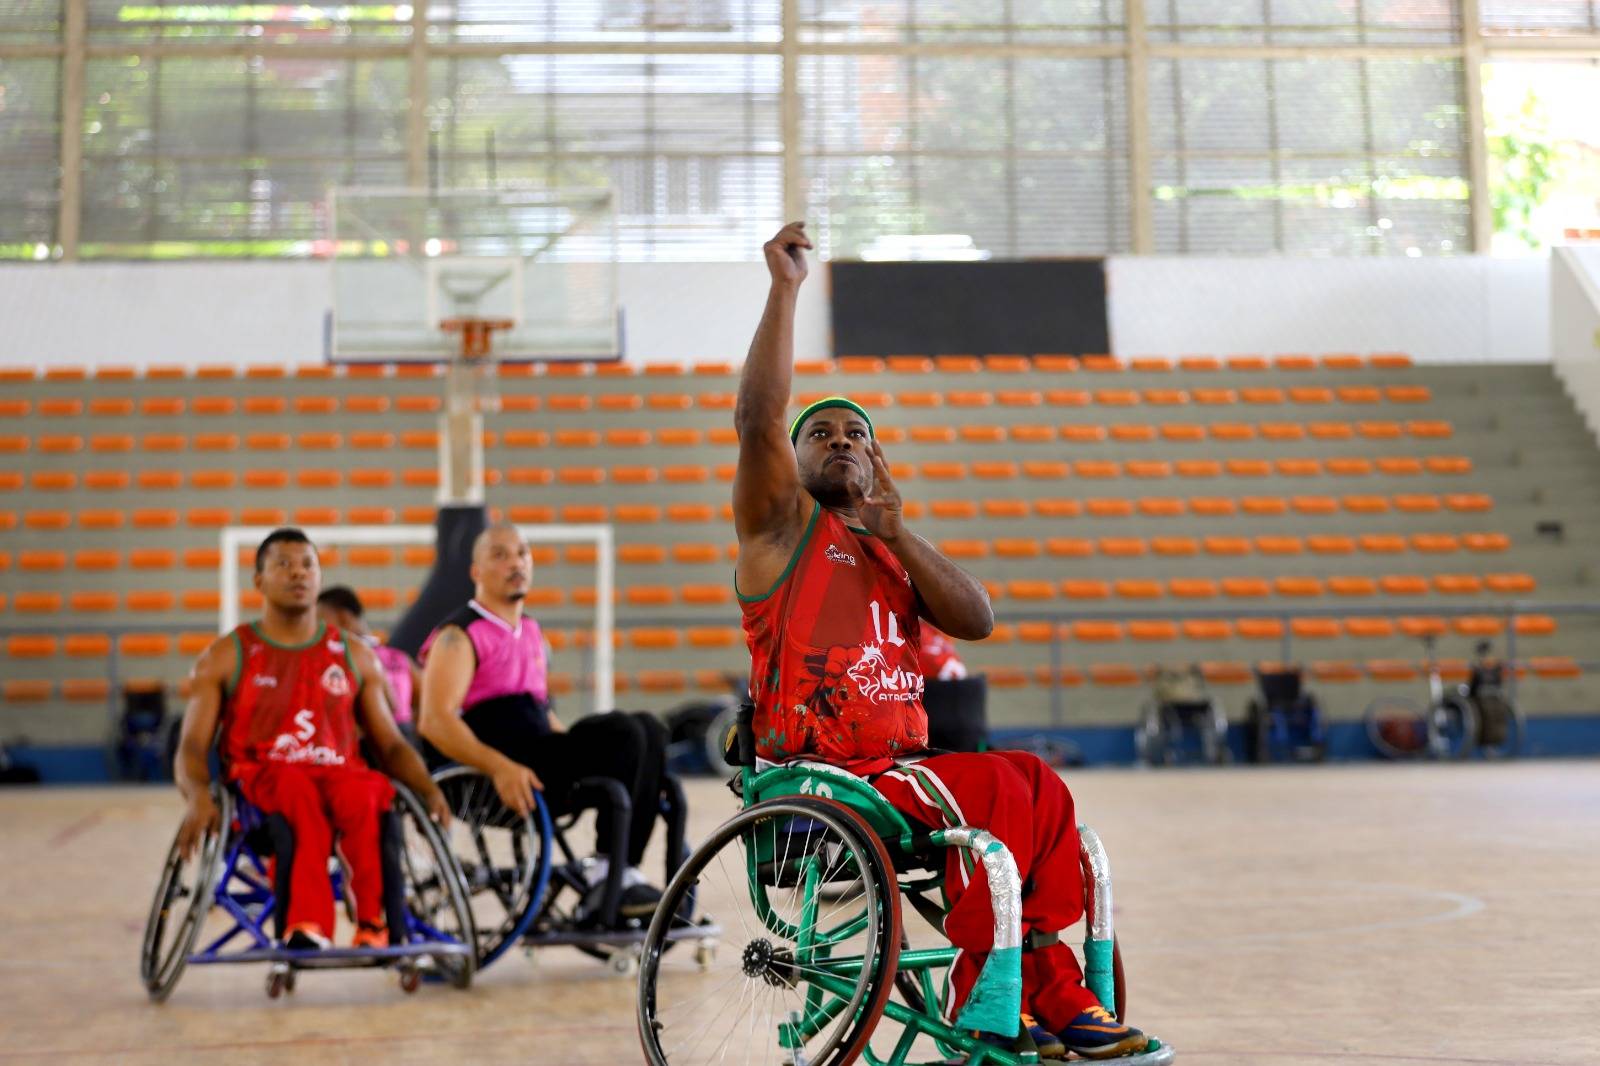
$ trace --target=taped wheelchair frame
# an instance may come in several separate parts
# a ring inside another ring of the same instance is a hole
[[[959,951],[951,946],[912,950],[901,923],[901,895],[938,931],[943,910],[928,894],[940,888],[941,847],[967,847],[984,864],[998,893],[1016,889],[1016,863],[993,835],[971,826],[932,831],[914,828],[864,780],[825,763],[795,763],[768,768],[740,767],[735,787],[745,805],[689,857],[669,884],[646,941],[639,979],[637,1024],[647,1061],[657,1066],[755,1058],[798,1066],[838,1066],[858,1060],[896,1066],[938,1055],[933,1061],[1016,1066],[1040,1062],[1025,1035],[1010,1049],[977,1040],[971,1030],[1016,1026],[1021,1012],[1021,940],[1019,906],[997,900],[996,947],[959,1017],[950,1019],[941,1007],[934,974],[950,969]],[[1086,881],[1085,984],[1106,1007],[1122,1018],[1126,991],[1112,919],[1111,882],[1107,855],[1093,831],[1080,826]],[[720,910],[729,940],[742,942],[709,976],[663,965],[679,907],[696,896]],[[1145,1051],[1113,1060],[1126,1066],[1161,1066],[1174,1060],[1173,1049],[1153,1037]],[[755,762],[745,737],[744,762]]]
[[[424,978],[445,980],[459,989],[469,987],[475,970],[473,919],[455,862],[418,797],[396,780],[394,805],[380,819],[385,909],[393,943],[385,947],[294,950],[281,946],[283,914],[277,903],[286,898],[294,840],[288,824],[280,815],[266,815],[216,780],[211,791],[219,812],[219,829],[207,832],[191,861],[181,856],[175,839],[168,853],[145,928],[141,954],[141,977],[152,1000],[165,1001],[188,965],[268,963],[267,994],[272,998],[294,990],[298,971],[312,969],[395,968],[403,991],[414,992]],[[347,875],[337,861],[329,864],[335,899],[351,909]],[[204,948],[194,946],[214,911],[226,917],[226,925],[209,932]]]
[[[474,919],[477,967],[483,969],[517,944],[528,950],[567,945],[606,963],[619,975],[630,976],[637,971],[649,924],[648,918],[628,918],[619,914],[626,864],[611,861],[599,892],[593,890],[585,863],[568,842],[567,833],[584,811],[610,807],[612,834],[605,850],[611,856],[625,855],[632,802],[622,782],[599,777],[580,779],[570,798],[571,812],[552,818],[542,793],[535,793],[535,807],[527,816],[518,816],[501,802],[489,777],[470,767],[449,764],[433,774],[454,815],[447,842],[462,876]],[[687,854],[684,838],[686,803],[679,780],[667,773],[663,778],[660,813],[667,827],[665,881],[671,879]],[[704,917],[697,919],[693,896],[683,902],[667,942],[696,941],[699,964],[709,965],[720,929]]]

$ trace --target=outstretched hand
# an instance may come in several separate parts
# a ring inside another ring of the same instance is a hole
[[[902,500],[893,480],[879,442],[875,438],[868,444],[867,453],[875,477],[871,493],[865,494],[852,482],[849,491],[858,518],[866,529],[882,541],[892,544],[904,531],[902,516]]]
[[[803,250],[814,247],[805,233],[805,223],[801,221],[788,224],[763,246],[764,255],[773,283],[797,287],[808,275],[808,266]]]

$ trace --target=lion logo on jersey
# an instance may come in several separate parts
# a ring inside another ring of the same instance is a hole
[[[348,676],[342,668],[335,664],[329,666],[322,676],[321,681],[322,686],[331,696],[340,697],[350,694],[350,682]]]

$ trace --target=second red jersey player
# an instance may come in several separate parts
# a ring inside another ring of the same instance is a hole
[[[378,821],[395,796],[389,777],[367,766],[359,746],[364,732],[383,768],[415,789],[438,820],[448,818],[448,808],[421,761],[396,728],[383,695],[381,668],[365,644],[318,621],[314,608],[321,574],[314,549],[302,532],[288,529],[273,532],[257,551],[255,582],[265,601],[264,618],[237,628],[214,643],[196,664],[192,697],[185,714],[177,777],[190,806],[179,840],[188,849],[218,814],[210,798],[206,753],[216,735],[225,774],[254,806],[287,819],[295,841],[285,924],[286,940],[295,948],[329,944],[336,918],[327,864],[336,840],[350,870],[358,927],[355,944],[371,946],[386,943]]]

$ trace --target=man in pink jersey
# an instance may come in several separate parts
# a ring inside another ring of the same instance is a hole
[[[219,638],[199,658],[191,676],[192,692],[182,725],[175,779],[188,804],[178,841],[187,856],[206,829],[215,828],[220,814],[210,795],[209,752],[214,741],[219,745],[224,773],[258,809],[285,817],[295,840],[284,936],[288,947],[306,949],[329,945],[336,916],[327,866],[336,836],[350,869],[357,916],[356,947],[388,944],[379,849],[379,819],[394,797],[388,773],[411,787],[440,822],[449,820],[449,807],[417,753],[398,731],[388,711],[379,663],[364,642],[319,620],[315,608],[321,573],[315,549],[300,529],[274,530],[256,550],[254,584],[265,600],[262,617]],[[366,767],[358,746],[364,733],[385,774]]]
[[[614,712],[588,715],[567,726],[552,711],[548,679],[548,648],[537,622],[521,610],[532,580],[532,558],[527,544],[512,523],[496,523],[479,536],[472,551],[475,597],[437,628],[422,647],[423,671],[420,734],[442,757],[475,767],[490,776],[502,801],[523,815],[532,807],[532,792],[542,790],[554,815],[572,809],[572,789],[582,778],[611,778],[622,783],[630,798],[626,855],[612,856],[606,850],[615,830],[609,805],[596,810],[601,863],[591,863],[588,873],[598,891],[611,862],[623,862],[620,914],[633,919],[651,915],[660,896],[638,870],[659,812],[665,765],[666,731],[651,714]]]
[[[420,692],[420,668],[410,655],[400,649],[381,641],[371,631],[364,617],[364,606],[356,592],[349,587],[340,585],[323,589],[318,596],[318,614],[328,625],[353,634],[371,649],[382,667],[385,692],[393,718],[407,739],[415,740],[414,712]]]
[[[788,422],[796,298],[807,273],[805,224],[794,222],[764,246],[772,287],[744,368],[735,414],[740,449],[733,494],[739,550],[735,582],[752,659],[751,694],[756,753],[767,760],[820,759],[864,777],[910,819],[933,828],[964,824],[991,832],[1012,853],[1020,880],[1021,943],[1001,943],[985,866],[963,848],[949,848],[943,887],[950,904],[943,930],[961,953],[951,971],[958,1023],[1008,1045],[1024,1027],[1044,1056],[1110,1058],[1144,1050],[1144,1034],[1117,1021],[1083,985],[1078,961],[1056,935],[1082,916],[1084,893],[1073,800],[1062,780],[1038,758],[1017,752],[943,754],[907,761],[926,746],[927,720],[922,704],[921,619],[957,639],[983,639],[994,627],[986,588],[904,525],[901,501],[867,411],[846,397],[823,398]]]

